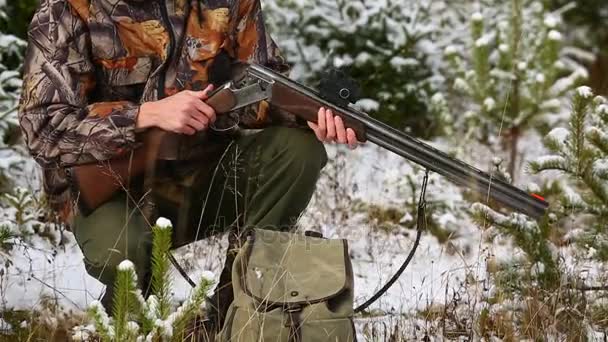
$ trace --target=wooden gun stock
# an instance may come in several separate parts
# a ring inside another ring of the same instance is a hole
[[[152,128],[140,134],[142,146],[118,158],[103,162],[80,165],[71,168],[72,181],[79,192],[78,203],[81,211],[86,215],[102,205],[109,200],[120,190],[127,187],[129,180],[146,173],[154,168],[157,160],[174,160],[179,159],[180,144],[186,139],[196,139],[196,137],[189,137],[174,133],[168,132],[156,128]],[[221,88],[211,94],[205,102],[215,109],[217,115],[230,112],[236,104],[236,100],[232,91],[225,88]]]
[[[334,115],[340,116],[344,123],[345,127],[353,129],[359,141],[364,143],[367,139],[365,125],[358,121],[354,120],[350,117],[345,115],[339,107],[330,106],[326,103],[317,100],[301,92],[280,83],[273,84],[271,105],[276,107],[299,117],[307,121],[318,122],[318,112],[320,107],[328,107],[333,110]]]

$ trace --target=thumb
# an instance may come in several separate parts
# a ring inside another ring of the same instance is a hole
[[[211,93],[214,89],[214,88],[213,84],[209,84],[204,90],[200,91],[193,92],[193,94],[197,97],[202,100],[206,100],[208,97],[209,93]]]

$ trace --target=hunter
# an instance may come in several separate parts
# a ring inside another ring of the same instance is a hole
[[[178,247],[218,232],[231,231],[237,237],[243,227],[283,230],[290,229],[311,198],[320,172],[328,159],[322,142],[335,142],[356,147],[355,133],[330,111],[319,108],[318,124],[297,121],[293,116],[261,103],[240,113],[239,133],[226,135],[212,133],[217,114],[205,101],[209,92],[229,79],[232,61],[254,62],[288,74],[289,67],[266,30],[259,0],[43,0],[30,25],[19,120],[29,151],[42,167],[45,193],[58,218],[72,231],[83,253],[87,272],[107,286],[101,303],[110,307],[116,266],[126,258],[134,262],[142,288],[149,288],[151,237],[150,223],[161,215],[174,222],[174,246]],[[83,210],[79,200],[80,189],[71,172],[77,166],[95,164],[105,167],[143,146],[141,134],[152,127],[186,136],[196,136],[198,145],[185,160],[158,162],[153,177],[134,177],[125,181],[123,190],[94,210]],[[230,274],[234,251],[230,247],[217,290],[210,300],[213,315],[221,322],[232,297]]]

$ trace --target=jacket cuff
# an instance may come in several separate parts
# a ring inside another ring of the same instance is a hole
[[[137,138],[136,125],[138,115],[140,109],[140,105],[132,104],[134,105],[125,105],[119,113],[113,114],[110,118],[112,123],[117,129],[118,133],[115,141],[116,147],[122,150],[130,150],[136,147],[138,142]]]

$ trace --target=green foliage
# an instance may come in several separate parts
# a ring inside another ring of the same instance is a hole
[[[572,110],[568,128],[556,128],[545,137],[544,143],[550,154],[530,163],[529,168],[532,173],[537,174],[551,171],[556,172],[564,177],[564,181],[559,192],[555,195],[556,201],[559,205],[554,208],[560,219],[569,218],[574,219],[581,223],[582,228],[575,239],[587,248],[592,248],[597,252],[591,253],[601,260],[608,260],[608,232],[606,228],[608,223],[608,103],[604,97],[595,97],[589,87],[580,87],[576,92],[572,100]]]
[[[4,14],[0,18],[0,31],[8,34],[12,34],[24,39],[26,38],[28,27],[34,12],[38,5],[39,0],[20,0],[18,1],[7,1],[6,7],[4,9]]]
[[[169,270],[170,266],[170,262],[167,255],[171,247],[172,241],[172,230],[156,225],[153,230],[152,265],[153,272],[151,281],[153,293],[157,296],[158,300],[157,315],[163,319],[167,318],[170,312],[171,280]]]
[[[591,47],[602,50],[604,53],[608,52],[606,44],[608,41],[608,27],[605,26],[608,19],[608,2],[601,0],[545,0],[546,3],[553,8],[557,9],[572,3],[576,6],[575,10],[567,12],[564,17],[567,23],[571,25],[574,30],[582,27],[587,28],[579,33],[580,38]]]
[[[141,290],[137,288],[137,278],[133,264],[127,260],[123,261],[118,267],[113,302],[113,315],[111,319],[98,301],[89,306],[88,315],[94,325],[96,334],[102,342],[123,341],[131,342],[147,340],[152,341],[182,341],[189,322],[202,313],[202,309],[207,295],[213,284],[208,275],[203,277],[191,294],[179,307],[175,308],[171,306],[169,258],[168,254],[171,248],[172,226],[167,220],[159,219],[153,229],[152,293],[147,300],[143,298]],[[74,335],[90,335],[89,328],[81,326],[74,329]]]
[[[10,228],[10,227],[6,225],[2,225],[1,227],[0,225],[0,252],[10,252],[14,245],[14,240],[17,236]]]
[[[497,283],[509,288],[514,292],[525,292],[525,282],[516,280],[520,278],[529,279],[537,283],[539,287],[545,290],[551,290],[559,286],[560,273],[558,260],[554,252],[555,247],[550,240],[551,226],[555,219],[547,217],[539,222],[529,220],[526,216],[514,213],[509,216],[503,215],[479,203],[473,206],[472,214],[475,221],[480,227],[494,227],[497,235],[508,236],[512,238],[515,245],[524,252],[527,259],[524,265],[516,261],[513,267],[506,265],[501,272],[497,272]]]
[[[445,125],[450,120],[442,109],[431,98],[436,91],[431,79],[433,75],[428,60],[428,56],[420,46],[433,37],[435,27],[430,24],[434,15],[432,1],[415,2],[320,0],[309,1],[283,0],[276,3],[268,3],[269,19],[273,20],[278,42],[291,61],[296,63],[295,76],[310,84],[315,84],[326,70],[335,66],[345,68],[351,76],[361,83],[363,96],[367,99],[358,103],[365,111],[395,127],[409,131],[418,136],[429,137],[442,133]]]
[[[493,137],[500,137],[500,150],[509,152],[505,159],[509,161],[508,171],[512,178],[516,173],[519,139],[522,133],[532,128],[543,129],[546,125],[545,119],[550,115],[558,113],[561,107],[560,98],[588,75],[584,68],[565,63],[562,54],[562,36],[558,29],[560,21],[559,13],[548,12],[539,2],[523,0],[512,0],[507,2],[486,7],[473,14],[470,20],[471,34],[469,39],[447,47],[444,52],[448,67],[446,72],[452,85],[450,97],[456,108],[464,106],[463,110],[467,111],[461,122],[466,137],[474,138],[490,146],[496,143]]]

